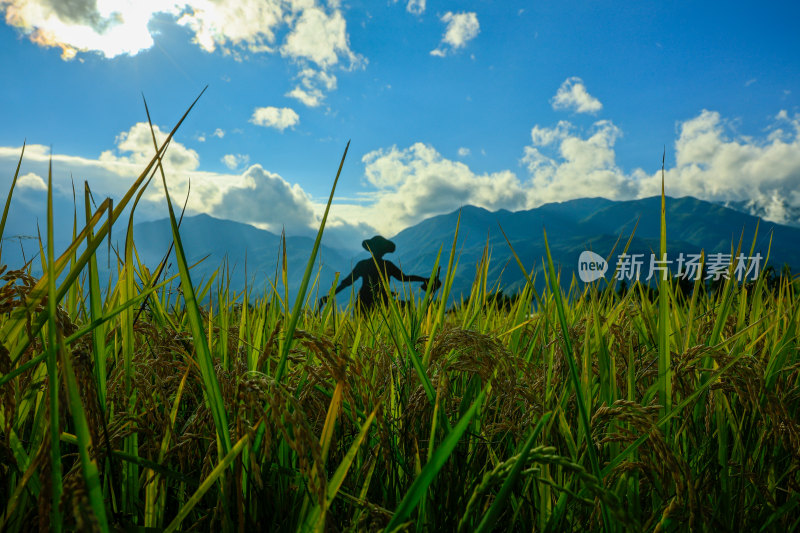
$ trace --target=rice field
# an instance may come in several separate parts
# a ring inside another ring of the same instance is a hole
[[[44,275],[37,280],[21,265],[3,266],[0,275],[0,531],[608,531],[793,531],[800,525],[800,376],[798,283],[784,276],[778,284],[726,282],[713,293],[700,281],[687,293],[667,279],[653,292],[635,284],[622,295],[609,286],[573,284],[565,292],[548,252],[541,265],[519,265],[529,280],[517,299],[504,306],[487,283],[489,251],[476,268],[471,297],[464,305],[449,310],[449,291],[459,255],[447,242],[432,272],[442,266],[442,287],[399,306],[392,300],[369,313],[330,304],[317,311],[317,299],[333,289],[319,286],[314,262],[346,151],[297,297],[289,294],[285,269],[265,294],[231,291],[222,267],[211,280],[194,280],[180,242],[179,217],[168,198],[178,275],[165,278],[162,265],[140,265],[125,208],[132,209],[151,179],[167,181],[159,162],[182,119],[161,146],[154,142],[154,158],[122,199],[82,213],[70,249],[53,251],[51,204],[39,259]],[[98,275],[97,261],[113,224],[130,228],[111,288]],[[665,249],[669,226],[662,209],[661,248]],[[13,184],[0,225],[0,237],[13,195]],[[546,280],[544,292],[534,290],[534,278]]]

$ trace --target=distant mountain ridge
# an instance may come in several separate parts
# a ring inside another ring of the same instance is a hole
[[[280,236],[250,225],[201,214],[184,218],[180,230],[184,251],[190,264],[203,259],[202,263],[192,269],[193,279],[208,279],[225,261],[230,277],[231,288],[238,291],[244,288],[245,283],[256,291],[262,291],[269,286],[268,279],[274,283],[276,275],[280,280],[282,245]],[[147,264],[157,265],[173,241],[169,219],[134,224],[134,240],[138,252]],[[288,236],[286,240],[287,276],[290,288],[296,288],[301,281],[308,259],[313,248],[314,240],[308,237]],[[349,258],[343,257],[339,250],[321,245],[316,262],[322,277],[333,279],[335,273],[349,265]],[[176,271],[174,258],[171,262],[171,271]]]
[[[430,275],[437,254],[441,251],[440,266],[446,267],[457,224],[460,217],[457,251],[458,266],[453,284],[453,296],[468,295],[475,273],[475,268],[487,243],[490,251],[489,281],[509,294],[519,289],[526,281],[509,248],[509,242],[527,270],[537,275],[537,286],[543,282],[544,230],[555,262],[561,270],[562,285],[567,286],[576,272],[578,257],[583,250],[591,250],[606,258],[617,247],[608,265],[612,273],[615,261],[636,226],[628,253],[640,253],[647,257],[659,248],[661,197],[652,197],[638,200],[616,201],[599,198],[586,198],[548,204],[529,210],[513,212],[505,210],[491,211],[476,206],[466,206],[447,214],[431,217],[390,237],[396,244],[396,253],[386,255],[406,272],[426,276]],[[770,262],[778,271],[787,262],[796,273],[800,268],[800,228],[779,225],[722,205],[687,197],[666,199],[668,253],[671,258],[680,253],[729,253],[743,234],[742,251],[748,255],[757,224],[758,234],[755,251],[766,257],[772,235]],[[239,292],[246,286],[256,293],[266,290],[279,274],[282,246],[280,236],[249,225],[204,215],[186,216],[181,227],[182,242],[190,264],[207,257],[191,271],[195,285],[208,278],[225,263],[230,274],[230,288]],[[134,238],[140,258],[151,270],[155,269],[171,243],[172,237],[169,220],[164,219],[134,224]],[[323,245],[316,262],[315,291],[319,295],[328,291],[337,274],[346,275],[358,260],[368,257],[366,252],[355,254],[349,250]],[[309,237],[286,237],[288,282],[293,293],[299,285],[315,240]],[[3,263],[15,263],[15,248],[8,241],[3,251]],[[123,224],[115,228],[114,237],[119,246],[124,244]],[[170,262],[170,272],[176,272],[174,257]],[[350,291],[343,291],[340,301],[347,299]],[[101,269],[107,261],[100,259]]]
[[[513,292],[525,282],[501,231],[501,227],[528,271],[542,271],[542,259],[545,255],[544,234],[545,229],[554,260],[562,268],[562,284],[567,286],[576,270],[578,257],[583,250],[592,250],[605,257],[609,255],[620,237],[615,256],[621,252],[629,236],[636,229],[628,253],[641,253],[648,257],[659,248],[661,198],[657,196],[638,200],[615,201],[599,198],[588,198],[548,204],[533,209],[514,212],[502,210],[494,212],[468,205],[458,211],[430,218],[397,234],[393,239],[398,249],[397,256],[404,269],[421,270],[432,264],[439,245],[443,244],[444,261],[453,241],[456,224],[461,213],[458,248],[461,265],[453,287],[456,292],[467,293],[475,273],[474,267],[480,258],[487,241],[492,253],[493,263],[490,267],[490,281],[501,280],[500,285],[506,292]],[[758,237],[755,250],[766,259],[770,234],[774,237],[769,262],[778,269],[786,262],[796,271],[800,265],[800,228],[778,225],[730,208],[689,197],[667,198],[666,202],[668,257],[673,257],[680,253],[730,253],[731,243],[735,247],[743,234],[742,252],[748,254],[758,224]]]

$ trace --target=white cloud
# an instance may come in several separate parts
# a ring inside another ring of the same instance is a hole
[[[167,180],[173,201],[182,205],[191,180],[191,191],[188,197],[187,214],[205,213],[246,223],[279,233],[284,226],[288,235],[315,235],[325,203],[315,203],[299,184],[289,183],[280,176],[255,164],[240,172],[217,173],[194,170],[173,173],[167,172]],[[71,174],[87,180],[97,201],[110,197],[117,203],[143,169],[143,165],[120,161],[109,161],[52,153],[54,199],[57,205],[68,206],[66,210],[57,210],[56,214],[69,214],[71,228],[72,196]],[[45,187],[40,176],[47,173],[51,158],[50,147],[38,144],[27,144],[22,165],[24,173],[16,183],[21,187],[18,202],[41,201],[37,198],[23,193],[38,191]],[[330,232],[326,231],[325,243],[356,248],[362,239],[375,233],[375,229],[361,220],[350,221],[334,210],[328,220]],[[137,206],[136,221],[161,219],[167,216],[160,176],[158,174]],[[15,170],[22,147],[0,147],[0,173]]]
[[[2,5],[6,10],[5,17],[6,23],[24,31],[31,41],[41,46],[61,48],[63,59],[72,59],[78,52],[97,51],[110,58],[125,54],[135,54],[154,45],[147,23],[156,12],[177,14],[176,7],[169,2],[158,8],[155,1],[140,7],[133,3],[113,5],[106,3],[99,5],[95,0],[77,0],[66,2],[55,0],[3,0]]]
[[[320,90],[316,88],[309,89],[305,89],[300,86],[297,86],[284,95],[298,100],[305,105],[309,107],[318,107],[324,99],[324,93]]]
[[[259,165],[253,165],[240,173],[217,173],[198,170],[199,160],[187,155],[187,148],[173,139],[167,149],[165,160],[165,172],[170,194],[174,202],[182,203],[188,191],[188,213],[208,213],[278,231],[285,225],[288,234],[308,234],[319,221],[320,206],[314,203],[298,184],[290,184],[278,175],[265,170]],[[72,189],[70,178],[72,174],[88,181],[96,200],[109,196],[117,200],[124,194],[144,169],[154,151],[150,139],[144,140],[141,122],[117,136],[115,149],[105,151],[95,159],[52,153],[54,193],[71,205]],[[18,186],[29,189],[44,189],[44,182],[39,176],[47,173],[51,158],[50,147],[29,143],[24,150],[23,174],[18,181]],[[137,208],[138,220],[162,218],[167,215],[161,178],[157,172]],[[22,147],[0,147],[0,172],[15,169]],[[247,165],[247,155],[231,154],[239,166]],[[352,228],[343,220],[335,224],[342,232]],[[157,139],[161,142],[165,136],[159,128]],[[170,160],[170,153],[173,149],[179,155]]]
[[[241,154],[226,154],[220,159],[229,169],[234,170],[241,166],[246,165],[249,161],[249,156]]]
[[[281,54],[297,60],[315,62],[319,68],[325,69],[337,64],[341,58],[346,59],[350,67],[358,66],[363,62],[362,58],[350,50],[345,20],[340,11],[336,10],[329,14],[319,7],[311,7],[302,11],[281,49]]]
[[[206,51],[212,52],[219,48],[229,52],[235,47],[255,52],[270,51],[277,27],[282,24],[282,6],[279,0],[245,0],[234,3],[217,2],[212,0],[175,0],[171,1],[145,0],[134,2],[99,2],[95,0],[4,0],[7,23],[23,30],[33,42],[42,46],[62,48],[62,57],[69,59],[81,52],[97,52],[109,58],[125,54],[134,55],[153,46],[154,41],[148,25],[158,14],[176,17],[178,24],[188,27],[193,33],[193,41]]]
[[[465,147],[460,147],[457,152],[460,157],[466,157],[470,155],[470,149]]]
[[[256,164],[248,168],[243,175],[242,186],[228,189],[222,196],[219,203],[213,209],[214,214],[234,220],[258,225],[272,231],[280,231],[284,225],[289,233],[300,233],[311,228],[317,220],[311,199],[298,184],[291,185],[279,175],[266,170],[260,165]]]
[[[47,186],[43,178],[32,172],[30,172],[18,178],[16,184],[18,187],[44,191],[47,190]]]
[[[716,112],[703,110],[699,115],[678,124],[678,137],[674,144],[676,165],[665,172],[666,193],[671,196],[691,196],[712,202],[731,202],[747,206],[752,213],[778,223],[800,223],[800,138],[800,115],[791,116],[785,111],[779,112],[763,138],[735,136],[733,126]],[[543,203],[592,196],[600,196],[612,199],[632,199],[660,194],[661,175],[657,161],[649,171],[638,168],[626,173],[615,164],[614,143],[622,132],[609,121],[597,121],[585,137],[570,122],[562,121],[553,128],[534,127],[531,132],[532,144],[525,148],[521,162],[526,165],[531,176],[528,188],[528,207],[534,207]]]
[[[118,135],[115,141],[119,155],[110,150],[102,152],[99,158],[99,162],[111,164],[123,164],[142,168],[149,163],[156,151],[149,124],[144,122],[139,122],[130,128],[127,132],[123,132]],[[198,153],[173,139],[162,160],[165,169],[171,172],[191,171],[196,169],[200,163]],[[156,139],[160,146],[165,139],[167,134],[154,124],[153,129]]]
[[[63,59],[71,59],[82,53],[96,53],[108,58],[136,54],[153,46],[156,31],[150,23],[157,18],[161,24],[170,20],[190,30],[194,44],[209,53],[218,51],[242,60],[249,53],[280,53],[303,68],[312,62],[324,73],[335,66],[352,69],[366,64],[366,59],[350,49],[346,21],[337,0],[329,0],[325,9],[314,0],[240,0],[233,2],[218,0],[68,0],[0,0],[0,10],[4,10],[6,23],[21,30],[32,42],[40,46],[61,48]],[[321,90],[329,85],[323,81],[312,89],[298,85],[297,94],[303,91],[318,101],[322,99]],[[279,34],[284,42],[277,42]]]
[[[426,0],[408,0],[406,8],[408,12],[416,15],[420,15],[424,13],[426,8]]]
[[[732,136],[733,127],[716,112],[704,110],[698,116],[680,124],[679,136],[675,143],[676,166],[666,172],[667,183],[682,194],[715,201],[732,201],[748,203],[754,212],[776,222],[800,222],[788,218],[790,213],[800,209],[800,138],[800,115],[789,116],[784,110],[778,113],[765,140]],[[657,172],[644,181],[642,188],[644,193],[653,193],[658,187],[660,176]]]
[[[451,211],[463,205],[471,204],[492,209],[506,208],[517,209],[524,207],[525,197],[521,184],[514,173],[506,170],[489,174],[474,174],[467,165],[444,158],[432,146],[421,143],[417,143],[406,149],[398,150],[395,146],[388,150],[375,150],[363,156],[362,161],[365,165],[366,180],[378,190],[372,197],[373,201],[362,213],[372,225],[381,231],[392,233],[430,216]]]
[[[616,144],[623,132],[609,120],[601,120],[584,129],[566,120],[550,126],[532,126],[528,144],[522,151],[522,169],[478,173],[462,162],[446,159],[430,144],[415,143],[406,148],[391,147],[372,151],[363,156],[365,191],[359,194],[360,200],[335,199],[330,222],[346,233],[369,227],[389,235],[423,219],[470,204],[492,209],[526,209],[550,202],[593,196],[624,200],[660,194],[660,152],[646,169],[623,170],[617,163]],[[800,114],[779,111],[765,134],[753,137],[737,137],[730,121],[710,110],[679,123],[674,144],[675,165],[666,171],[666,193],[671,196],[691,195],[704,200],[744,204],[754,213],[777,222],[800,222]],[[182,199],[190,180],[189,212],[205,212],[276,230],[285,225],[288,231],[308,234],[317,223],[324,204],[314,201],[301,187],[255,164],[241,172],[215,173],[202,171],[198,154],[173,139],[164,159],[171,196]],[[93,159],[55,153],[52,157],[54,188],[63,198],[71,197],[70,173],[87,179],[98,197],[122,195],[150,160],[153,149],[148,126],[140,122],[116,137],[116,146]],[[20,186],[41,188],[50,156],[49,147],[31,143],[26,147]],[[137,209],[149,218],[166,216],[159,176]],[[22,147],[0,147],[0,174],[14,171]],[[229,153],[240,169],[247,161]],[[156,133],[160,142],[165,136],[160,127]]]
[[[416,15],[420,15],[424,13],[426,9],[426,0],[407,0],[406,5],[406,10],[410,13]],[[398,0],[391,0],[394,4],[398,3]]]
[[[60,156],[63,168],[67,168],[71,172],[99,185],[93,188],[112,195],[124,192],[146,167],[154,156],[155,152],[149,124],[140,122],[115,137],[116,149],[103,151],[96,160],[66,156]],[[220,182],[217,174],[199,170],[200,160],[198,153],[172,138],[162,159],[163,167],[170,194],[173,199],[183,197],[191,189],[188,206],[191,211],[206,212],[206,206],[214,203],[225,188],[235,185],[235,181],[224,183]],[[161,175],[157,172],[143,198],[150,202],[150,206],[143,208],[153,210],[155,205],[162,205],[165,197]],[[155,138],[160,147],[168,134],[158,126],[154,126]]]
[[[581,136],[573,125],[565,121],[561,121],[553,128],[534,126],[531,132],[531,145],[524,148],[524,154],[521,162],[527,166],[531,180],[526,184],[527,204],[532,207],[551,202],[557,202],[582,197],[604,197],[612,199],[627,199],[637,196],[637,184],[616,165],[614,146],[622,131],[610,121],[599,121],[594,124],[586,137]]]
[[[569,132],[573,125],[567,121],[562,120],[553,128],[541,127],[537,125],[532,128],[531,133],[532,142],[536,146],[546,146],[551,144],[568,136]]]
[[[328,91],[334,90],[337,85],[337,79],[334,75],[324,71],[320,71],[309,67],[305,67],[297,74],[300,82],[297,86],[285,95],[297,99],[309,107],[317,107],[323,102],[325,95],[322,88]]]
[[[467,43],[478,35],[480,29],[477,16],[475,12],[457,13],[448,12],[439,19],[448,25],[447,26],[441,42],[438,48],[431,51],[431,55],[442,57],[446,55],[448,49],[451,51],[455,51],[466,46]]]
[[[54,194],[72,200],[72,187],[69,175],[74,175],[77,181],[87,180],[97,200],[109,196],[118,200],[128,189],[150,161],[141,162],[139,153],[127,153],[115,156],[115,150],[108,150],[95,159],[56,153],[52,154]],[[219,175],[192,169],[183,156],[169,162],[169,152],[176,148],[184,148],[174,139],[168,147],[165,162],[165,174],[173,199],[185,196],[191,179],[191,193],[188,206],[191,212],[206,212],[209,206],[217,202],[219,194],[227,188],[237,184],[237,179],[222,179]],[[136,211],[145,218],[166,217],[161,176],[157,172]],[[23,164],[26,173],[30,171],[40,176],[47,174],[50,161],[50,148],[44,145],[28,144],[25,149]],[[11,163],[15,166],[19,156],[20,148],[0,147],[0,168],[7,169]]]
[[[366,181],[373,189],[361,202],[337,204],[336,209],[350,220],[368,222],[383,233],[390,234],[427,217],[451,211],[466,203],[493,209],[528,209],[547,203],[595,196],[618,200],[634,199],[660,194],[660,161],[657,157],[649,169],[624,170],[617,164],[615,144],[623,133],[612,121],[600,120],[585,130],[565,120],[550,127],[536,125],[531,130],[530,144],[524,148],[521,162],[527,172],[527,178],[518,178],[510,169],[479,175],[462,163],[444,158],[430,145],[417,143],[405,149],[392,148],[372,151],[363,157]],[[734,202],[748,207],[752,213],[778,223],[800,223],[800,114],[790,116],[785,110],[778,113],[773,124],[762,138],[732,137],[733,128],[715,112],[705,111],[679,124],[679,133],[674,145],[676,165],[666,171],[666,194],[677,197],[689,195],[712,202]]]
[[[222,139],[225,135],[225,131],[220,128],[216,128],[209,136],[216,137]],[[207,142],[208,136],[206,133],[202,133],[197,136],[197,140],[200,142]]]
[[[174,2],[183,10],[178,23],[191,29],[194,33],[193,41],[207,52],[214,52],[218,47],[229,53],[234,47],[243,48],[252,52],[272,52],[275,39],[275,32],[282,23],[283,10],[280,2],[276,0],[242,0],[235,2],[219,2],[211,0],[189,0],[185,2]]]
[[[589,94],[581,78],[577,77],[571,77],[564,81],[551,101],[554,110],[565,109],[571,109],[579,113],[595,113],[602,108],[602,103],[596,98]]]
[[[255,109],[250,121],[257,125],[268,127],[272,127],[282,132],[288,127],[292,127],[299,122],[299,116],[292,108],[280,108],[269,106]]]

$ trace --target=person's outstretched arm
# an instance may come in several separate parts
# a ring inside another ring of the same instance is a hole
[[[353,271],[344,278],[341,281],[335,290],[333,294],[337,294],[347,287],[353,284],[355,280],[362,275],[359,268],[360,264],[357,264]],[[320,298],[319,305],[320,309],[324,305],[328,298],[328,295],[325,295]]]
[[[342,279],[342,280],[339,284],[335,290],[334,294],[337,294],[347,287],[353,284],[353,283],[358,276],[356,276],[356,269],[354,269],[349,275]]]
[[[393,277],[403,282],[420,282],[427,283],[430,279],[425,277],[414,275],[409,275],[402,272],[397,266],[390,262],[387,262],[387,274],[391,277]]]
[[[390,263],[390,268],[392,268],[397,272],[393,272],[394,277],[402,281],[418,282],[422,282],[422,290],[424,291],[428,290],[428,285],[433,282],[432,290],[435,292],[441,285],[438,272],[435,278],[424,277],[415,275],[408,275],[404,273],[396,266]]]

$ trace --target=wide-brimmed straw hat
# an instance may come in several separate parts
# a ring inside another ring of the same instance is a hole
[[[362,247],[366,250],[378,256],[388,253],[394,252],[396,247],[393,242],[379,235],[377,235],[369,239],[362,241]]]

